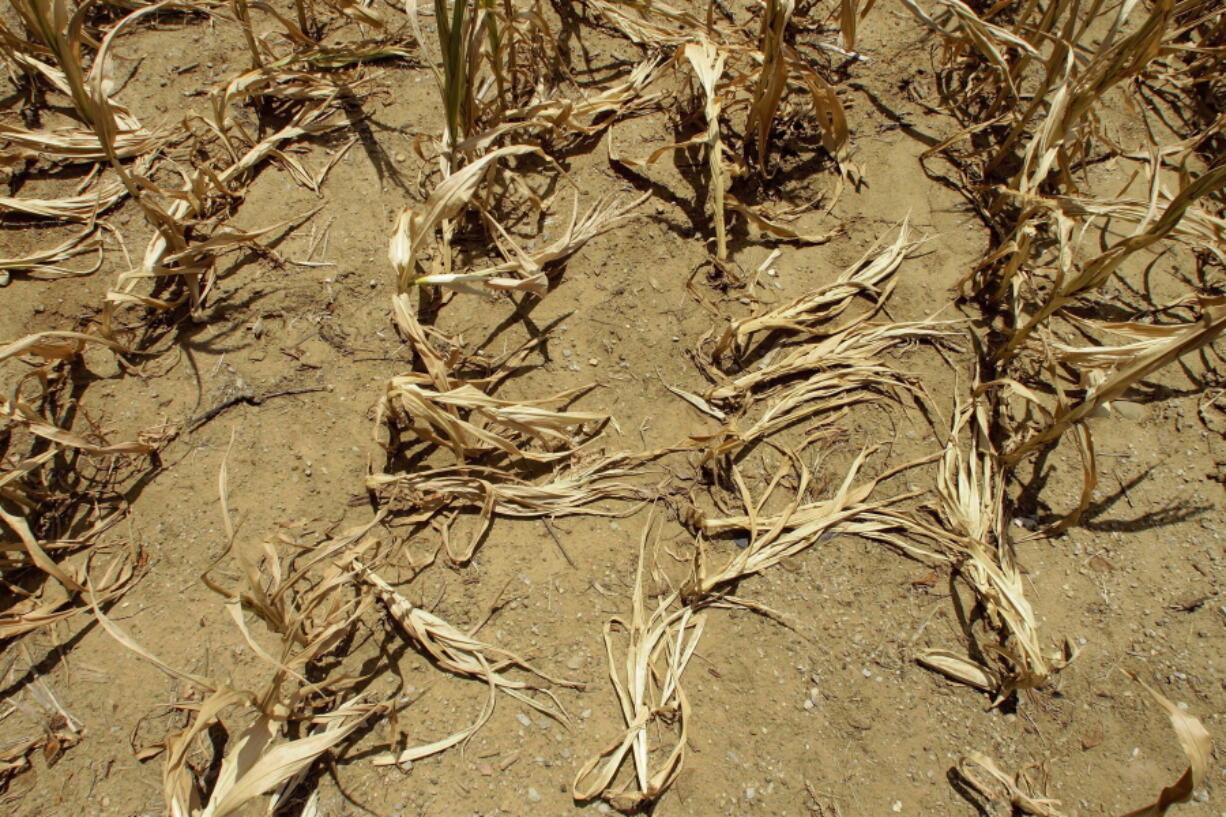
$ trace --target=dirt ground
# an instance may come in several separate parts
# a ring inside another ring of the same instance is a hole
[[[1018,502],[1018,554],[1046,650],[1069,639],[1079,654],[1048,686],[1003,704],[916,664],[922,648],[964,649],[948,577],[879,543],[845,535],[818,542],[785,566],[740,582],[736,594],[776,609],[790,626],[745,609],[713,609],[686,678],[692,713],[684,772],[655,808],[656,815],[975,815],[976,809],[951,782],[951,769],[967,751],[984,752],[1011,774],[1021,769],[1068,813],[1113,816],[1148,803],[1186,767],[1165,714],[1127,673],[1136,674],[1219,733],[1226,717],[1225,417],[1206,401],[1221,358],[1211,349],[1153,376],[1120,413],[1092,421],[1102,476],[1093,506],[1080,523],[1058,538],[1026,540],[1027,528],[1075,505],[1081,471],[1074,455],[1052,457],[1038,492]],[[154,353],[121,366],[108,350],[90,350],[74,375],[80,411],[114,440],[153,428],[173,433],[153,465],[134,463],[126,516],[101,541],[145,550],[148,569],[109,616],[169,666],[254,687],[270,668],[244,643],[220,596],[200,579],[234,584],[217,485],[224,460],[238,540],[313,542],[372,518],[365,478],[388,463],[375,413],[386,383],[410,363],[392,320],[388,243],[397,210],[423,197],[417,141],[437,138],[442,117],[432,74],[404,59],[371,65],[358,127],[294,146],[296,160],[316,171],[343,150],[316,196],[275,162],[262,169],[230,223],[250,228],[290,221],[257,242],[267,248],[228,254],[203,314],[172,327]],[[385,545],[384,575],[415,601],[462,628],[498,609],[481,634],[585,688],[557,690],[570,722],[549,719],[506,696],[469,744],[401,768],[372,765],[394,734],[388,721],[374,722],[313,774],[320,816],[607,813],[603,802],[576,803],[570,788],[578,767],[622,733],[600,633],[606,619],[628,611],[643,528],[655,513],[665,571],[693,535],[661,503],[643,503],[621,516],[496,521],[469,563],[413,569],[441,546],[439,531],[388,517],[376,530]],[[688,356],[715,324],[686,282],[730,316],[749,313],[745,290],[721,288],[705,273],[710,229],[692,157],[678,152],[634,174],[611,166],[601,137],[562,160],[583,209],[600,195],[649,196],[632,221],[592,240],[567,263],[559,284],[526,316],[507,297],[458,293],[439,313],[439,326],[494,358],[553,327],[500,396],[534,398],[595,382],[571,408],[612,414],[598,451],[644,451],[719,427],[667,387],[702,392],[705,383]],[[904,221],[928,240],[903,264],[886,310],[891,320],[974,319],[952,290],[989,243],[986,231],[958,194],[921,171],[919,154],[959,129],[951,118],[904,91],[932,70],[930,45],[902,6],[882,2],[861,23],[860,55],[838,85],[863,183],[840,185],[837,172],[796,161],[771,183],[780,202],[823,201],[798,222],[806,231],[838,231],[822,246],[785,245],[757,293],[776,303],[826,283]],[[39,733],[44,715],[30,690],[46,686],[84,730],[53,767],[41,756],[0,795],[0,811],[20,817],[77,813],[130,817],[164,813],[160,758],[137,753],[185,724],[173,705],[193,693],[117,643],[86,613],[0,645],[0,747]],[[143,122],[178,121],[209,104],[204,92],[246,67],[240,30],[221,18],[167,17],[126,34],[117,57],[132,77],[120,97]],[[130,200],[111,211],[102,268],[88,276],[54,281],[18,276],[0,291],[0,338],[90,326],[128,253],[139,257],[150,230]],[[355,664],[385,667],[366,689],[407,701],[396,722],[413,744],[444,737],[476,719],[488,688],[438,670],[427,657],[372,630],[353,648]],[[849,459],[866,446],[887,444],[871,471],[938,451],[945,422],[900,401],[852,406],[836,443],[814,465],[833,491]],[[968,344],[957,340],[943,355],[919,345],[894,355],[948,414],[957,385],[970,379]],[[677,137],[666,110],[616,124],[618,151],[642,157]],[[73,229],[13,218],[2,225],[7,256],[58,242]],[[595,30],[570,46],[575,67],[591,59],[598,78],[629,45]],[[695,454],[648,465],[648,482],[683,487],[699,473]],[[742,228],[733,232],[731,260],[752,272],[773,248]],[[572,194],[560,187],[531,246],[556,235],[570,215]],[[1178,814],[1226,816],[1226,803],[1202,789]],[[1177,264],[1163,260],[1150,271],[1157,291],[1176,288]],[[23,196],[71,188],[75,179],[31,181]],[[897,490],[930,488],[923,469],[893,478]],[[192,420],[235,397],[297,392],[231,403],[194,428]],[[746,468],[756,486],[770,478],[766,460]],[[1104,187],[1120,187],[1122,170],[1100,167]]]

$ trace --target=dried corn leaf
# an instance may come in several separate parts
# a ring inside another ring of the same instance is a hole
[[[860,260],[843,270],[831,284],[821,287],[762,314],[736,320],[731,325],[732,338],[739,347],[755,332],[782,330],[808,335],[823,336],[836,334],[846,330],[846,326],[818,327],[842,314],[856,296],[865,296],[879,306],[888,297],[893,288],[893,276],[909,253],[917,246],[918,242],[911,239],[907,221],[903,221],[895,242],[878,252],[873,247]],[[728,345],[726,338],[717,349],[717,353]]]
[[[1212,738],[1199,719],[1185,711],[1149,686],[1137,679],[1167,714],[1189,765],[1187,769],[1175,783],[1163,789],[1153,804],[1127,813],[1122,817],[1163,817],[1172,805],[1189,801],[1195,790],[1204,785],[1213,753]]]
[[[10,271],[19,272],[51,278],[73,277],[91,274],[101,267],[103,243],[96,230],[90,228],[52,248],[35,252],[23,257],[0,258],[0,276],[8,275]],[[97,254],[93,266],[76,270],[58,265],[63,262],[82,254],[96,250]]]
[[[402,291],[418,283],[422,277],[419,273],[420,256],[444,221],[455,217],[473,199],[486,175],[498,160],[508,157],[532,153],[540,155],[539,149],[526,145],[512,145],[495,150],[459,169],[440,182],[420,208],[406,206],[398,216],[389,251],[389,259],[398,276],[398,287]]]
[[[430,513],[444,509],[475,509],[478,513],[478,527],[463,549],[454,549],[449,535],[443,538],[449,557],[456,563],[467,562],[497,516],[516,518],[553,518],[558,516],[581,515],[624,517],[634,512],[638,506],[619,510],[609,509],[603,503],[610,501],[640,502],[648,498],[648,491],[621,480],[641,473],[633,467],[648,457],[623,454],[600,458],[589,463],[575,465],[560,473],[556,472],[535,483],[525,481],[502,469],[476,466],[453,466],[410,473],[371,475],[367,480],[367,488],[378,494],[382,502],[404,503]]]
[[[101,144],[96,132],[80,129],[66,129],[33,131],[16,125],[0,123],[0,141],[5,141],[21,149],[51,160],[66,160],[82,162],[106,161],[109,157],[108,152]],[[172,138],[173,130],[168,127],[148,131],[137,123],[132,127],[133,121],[129,121],[112,135],[111,149],[117,158],[126,159],[151,154],[161,149]]]
[[[580,683],[551,677],[511,651],[493,646],[459,630],[439,617],[413,604],[373,571],[355,558],[346,561],[353,567],[359,579],[371,586],[388,611],[389,615],[416,646],[430,655],[442,670],[483,681],[490,686],[492,696],[495,691],[502,691],[545,715],[566,718],[565,710],[552,691],[539,687],[532,683],[507,677],[504,673],[509,668],[520,668],[551,684],[581,689]],[[492,699],[476,723],[462,733],[424,747],[413,748],[400,753],[383,755],[375,759],[376,765],[395,765],[440,751],[470,736],[486,722],[493,710]],[[552,707],[532,696],[530,692],[539,692],[547,698]]]
[[[1203,786],[1213,751],[1211,736],[1200,721],[1133,676],[1167,713],[1189,765],[1177,782],[1163,789],[1153,804],[1126,813],[1121,817],[1163,817],[1173,805],[1189,801],[1197,788]],[[988,757],[978,752],[970,752],[958,760],[957,771],[964,782],[989,803],[1007,803],[1018,812],[1043,817],[1065,817],[1057,808],[1058,801],[1034,797],[1026,792],[1031,788],[1024,774],[1007,775]],[[993,781],[985,780],[980,771]]]
[[[0,216],[5,210],[53,219],[81,222],[91,222],[101,213],[115,206],[127,193],[127,188],[120,182],[112,181],[100,184],[93,190],[85,193],[53,199],[16,198],[0,196]]]
[[[695,32],[707,30],[706,25],[690,13],[658,0],[588,0],[588,4],[607,20],[609,24],[631,41],[640,45],[661,48],[673,48],[692,42]]]

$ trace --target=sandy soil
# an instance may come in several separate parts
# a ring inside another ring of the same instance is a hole
[[[737,594],[780,611],[791,627],[745,610],[714,610],[687,677],[693,712],[686,768],[654,813],[752,815],[976,814],[948,777],[958,756],[981,750],[1010,772],[1025,768],[1071,813],[1108,816],[1142,805],[1180,774],[1185,763],[1163,714],[1125,671],[1136,673],[1218,732],[1226,712],[1223,473],[1226,418],[1205,400],[1217,358],[1210,354],[1167,368],[1136,394],[1128,413],[1093,421],[1103,478],[1092,511],[1064,536],[1018,545],[1046,649],[1069,638],[1081,651],[1050,687],[993,708],[991,698],[917,666],[919,649],[964,647],[947,577],[878,544],[846,536],[818,543],[787,566],[741,582]],[[315,196],[275,164],[262,169],[231,223],[249,228],[316,214],[263,240],[272,251],[232,253],[201,317],[175,325],[153,355],[123,370],[109,353],[91,351],[74,375],[81,410],[116,440],[153,427],[175,431],[155,466],[140,464],[124,490],[131,510],[103,541],[145,549],[148,573],[110,610],[113,619],[170,666],[254,686],[269,668],[241,639],[220,598],[199,577],[234,583],[216,486],[228,452],[229,502],[241,540],[257,543],[278,535],[307,544],[372,517],[364,477],[386,465],[374,414],[386,381],[409,366],[391,317],[387,244],[397,209],[422,197],[415,139],[437,137],[441,113],[429,71],[395,60],[372,67],[362,131]],[[375,723],[318,772],[319,815],[571,814],[608,811],[603,803],[576,803],[569,791],[576,769],[622,730],[601,642],[603,621],[628,610],[640,538],[650,507],[620,518],[569,517],[550,523],[498,519],[470,562],[411,571],[440,545],[439,532],[390,518],[378,531],[403,592],[459,626],[476,624],[497,600],[498,611],[481,633],[586,688],[558,691],[572,721],[554,722],[504,696],[491,720],[468,745],[400,770],[370,764],[393,736],[389,722]],[[596,446],[604,451],[645,450],[718,427],[664,385],[701,392],[705,382],[687,356],[714,324],[685,284],[707,257],[709,230],[694,168],[678,153],[638,175],[612,170],[599,140],[564,158],[584,206],[600,194],[651,195],[634,221],[592,241],[568,263],[559,285],[525,318],[507,298],[459,294],[440,313],[439,325],[493,356],[530,339],[530,327],[554,327],[504,395],[530,398],[596,382],[573,408],[610,413],[616,420]],[[803,229],[842,231],[825,246],[784,246],[761,298],[775,302],[824,284],[905,218],[929,240],[903,267],[887,313],[895,320],[961,316],[950,290],[988,245],[985,230],[956,193],[923,174],[918,156],[958,126],[904,91],[931,70],[928,44],[893,4],[880,4],[862,24],[862,55],[839,84],[864,182],[803,216]],[[38,734],[47,713],[33,702],[32,684],[44,684],[85,729],[53,767],[41,756],[0,795],[0,811],[22,817],[57,814],[152,815],[164,812],[160,758],[135,754],[186,723],[171,705],[194,693],[124,649],[86,615],[0,645],[1,744]],[[209,104],[199,92],[227,79],[245,58],[240,32],[229,23],[180,17],[129,33],[121,53],[135,74],[121,97],[143,120],[177,120]],[[381,670],[368,689],[414,700],[397,718],[410,743],[440,738],[473,721],[486,698],[485,686],[440,672],[424,656],[372,629],[347,661]],[[47,282],[19,276],[0,292],[0,337],[89,326],[125,257],[143,248],[149,229],[130,201],[114,210],[102,268],[91,276]],[[843,466],[865,445],[891,445],[873,470],[939,449],[933,426],[911,405],[854,407],[818,473],[836,486]],[[948,412],[955,384],[970,377],[968,354],[914,348],[897,358]],[[1049,460],[1040,491],[1018,505],[1019,525],[1075,505],[1081,468],[1074,456]],[[839,177],[830,167],[795,165],[771,184],[781,202],[834,198]],[[640,156],[676,137],[668,114],[656,113],[616,126],[618,148]],[[71,229],[12,222],[2,232],[10,254],[60,241]],[[317,170],[350,140],[344,131],[297,148],[298,161]],[[696,288],[729,316],[748,313],[741,289],[722,290],[700,273]],[[682,486],[699,476],[693,456],[657,464],[650,478]],[[732,261],[754,270],[771,248],[743,231],[734,236]],[[681,547],[692,537],[672,514],[658,509],[663,547]],[[239,393],[260,394],[304,392],[231,405],[192,431],[189,421]],[[570,216],[570,193],[552,199],[538,242]],[[627,47],[594,31],[585,42],[596,62]],[[1226,814],[1202,792],[1180,814]],[[1156,287],[1179,291],[1171,263],[1153,270]],[[927,488],[923,471],[894,479],[893,486]],[[23,189],[23,196],[73,183],[51,178]],[[770,476],[765,461],[746,469],[756,485]],[[1119,187],[1108,166],[1102,184]]]

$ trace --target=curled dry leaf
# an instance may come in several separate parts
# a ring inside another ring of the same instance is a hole
[[[389,260],[397,274],[398,288],[402,291],[422,281],[425,276],[420,268],[421,256],[444,221],[454,218],[472,201],[486,175],[499,160],[508,157],[529,154],[541,154],[540,149],[527,145],[511,145],[494,150],[450,174],[434,189],[420,208],[405,206],[397,218],[389,251]]]
[[[398,765],[436,753],[466,740],[485,724],[493,712],[496,691],[502,691],[545,715],[566,718],[566,712],[552,691],[539,687],[528,681],[513,679],[504,674],[507,669],[520,668],[548,683],[580,689],[579,683],[549,676],[511,651],[491,645],[461,631],[437,616],[411,602],[359,560],[349,560],[358,577],[370,586],[384,604],[389,616],[416,646],[427,653],[442,670],[483,681],[490,686],[490,696],[477,721],[471,726],[449,737],[429,744],[379,756],[374,762],[378,765]],[[541,692],[549,702],[544,703],[532,696],[530,692]]]
[[[653,526],[649,517],[641,537],[630,619],[618,615],[605,622],[604,635],[609,671],[625,726],[625,732],[580,768],[571,787],[574,798],[580,802],[600,797],[621,812],[636,813],[650,807],[678,777],[685,760],[690,706],[680,680],[700,640],[705,622],[705,614],[688,606],[677,606],[677,592],[661,598],[650,611],[644,595],[643,576],[647,541]],[[615,781],[628,755],[632,759],[633,775],[620,785]],[[671,746],[655,746],[655,737],[663,728],[672,733]],[[659,762],[653,759],[666,749],[667,753]],[[619,645],[620,636],[625,638],[624,646]]]

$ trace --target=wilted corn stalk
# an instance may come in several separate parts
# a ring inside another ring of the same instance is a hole
[[[608,620],[603,630],[610,675],[626,728],[622,735],[586,763],[577,773],[571,788],[574,798],[580,802],[600,797],[621,812],[636,813],[649,808],[677,778],[685,761],[690,705],[680,680],[701,638],[706,614],[689,606],[677,606],[678,594],[674,592],[657,600],[654,609],[648,609],[644,588],[644,572],[647,542],[653,525],[649,517],[641,537],[630,619],[618,615]],[[617,785],[618,772],[629,755],[634,771],[627,781]],[[667,753],[663,760],[653,763],[653,756],[667,746]],[[660,746],[660,733],[673,733]],[[625,636],[624,646],[618,644],[619,634]]]
[[[539,0],[532,0],[518,8],[509,0],[433,0],[433,13],[438,36],[439,57],[434,67],[444,111],[443,151],[449,171],[455,171],[467,156],[472,156],[497,138],[504,128],[515,129],[524,127],[523,108],[542,103],[545,107],[535,112],[543,122],[549,112],[560,113],[561,109],[552,107],[550,82],[557,59],[557,41]],[[423,41],[414,2],[406,7],[417,32],[419,41]]]
[[[168,813],[177,817],[223,817],[236,814],[268,795],[263,804],[270,814],[289,801],[313,764],[371,717],[389,710],[389,703],[365,703],[362,696],[348,696],[351,677],[329,677],[319,672],[322,662],[348,634],[371,599],[357,588],[348,571],[338,566],[371,545],[365,536],[375,521],[314,547],[304,547],[302,560],[283,559],[272,542],[265,543],[259,558],[253,558],[242,548],[234,549],[247,586],[236,590],[223,589],[206,576],[204,580],[227,598],[226,607],[251,650],[274,670],[266,685],[258,691],[241,689],[171,667],[142,646],[93,604],[98,623],[119,643],[174,678],[206,695],[198,704],[184,702],[183,708],[196,713],[186,728],[164,739],[163,785]],[[225,712],[238,707],[249,725],[232,735],[218,761],[220,774],[198,778],[187,759]],[[280,640],[280,651],[268,652],[250,633],[245,611],[253,611]],[[218,478],[227,533],[234,536],[226,500],[225,466]]]
[[[848,129],[836,92],[786,39],[787,28],[795,7],[794,0],[768,0],[757,39],[749,40],[741,29],[725,30],[710,20],[704,25],[672,7],[660,2],[621,4],[592,2],[602,15],[634,42],[649,48],[675,48],[674,68],[688,67],[700,90],[705,131],[689,139],[656,149],[646,160],[615,155],[610,137],[610,160],[631,169],[651,165],[670,152],[700,147],[705,155],[708,209],[712,219],[717,261],[727,260],[727,209],[745,216],[750,225],[776,238],[807,243],[823,243],[831,238],[830,234],[808,235],[791,229],[729,192],[733,178],[745,172],[747,164],[732,157],[727,144],[739,140],[746,158],[756,143],[757,168],[764,177],[773,175],[768,167],[770,137],[792,84],[807,90],[815,111],[823,146],[845,172]],[[744,133],[738,134],[729,126],[727,113],[745,106]]]
[[[1163,0],[1149,4],[1024,4],[1003,15],[999,7],[983,14],[958,0],[937,0],[937,12],[930,15],[913,0],[903,3],[943,40],[942,95],[965,125],[962,133],[932,148],[959,167],[968,195],[994,234],[993,244],[966,277],[997,328],[986,354],[995,370],[985,398],[1002,410],[992,412],[992,438],[1007,442],[1002,464],[1007,478],[1025,457],[1058,441],[1066,431],[1075,431],[1086,477],[1078,506],[1054,531],[1072,523],[1090,503],[1096,476],[1092,439],[1083,421],[1142,377],[1218,336],[1210,313],[1198,327],[1158,328],[1142,341],[1114,350],[1110,370],[1099,363],[1077,371],[1095,352],[1080,355],[1051,340],[1061,321],[1079,322],[1069,312],[1079,305],[1094,308],[1090,295],[1116,277],[1128,275],[1127,262],[1176,240],[1205,257],[1221,259],[1221,223],[1208,205],[1226,184],[1226,169],[1208,147],[1214,125],[1192,116],[1207,129],[1167,145],[1154,145],[1144,163],[1150,175],[1148,202],[1097,198],[1090,193],[1090,165],[1110,155],[1134,160],[1103,131],[1100,111],[1108,101],[1151,82],[1167,81],[1174,107],[1197,108],[1192,91],[1172,79],[1171,55],[1204,64],[1210,53],[1193,33],[1209,18],[1203,6]],[[1058,386],[1054,401],[1028,382],[1035,353],[1047,361]],[[1028,403],[1028,426],[1009,426],[1008,395]],[[1084,398],[1071,397],[1061,380],[1061,367],[1073,369]],[[1102,246],[1089,249],[1083,239],[1094,226],[1101,230]],[[1108,239],[1109,229],[1122,222],[1133,226],[1122,238]],[[1180,186],[1172,195],[1162,189],[1171,169]],[[1143,99],[1134,103],[1144,113],[1151,103]],[[958,147],[973,136],[972,149]]]
[[[443,228],[445,223],[458,215],[470,204],[493,165],[502,158],[532,153],[540,153],[539,149],[526,145],[514,145],[497,149],[455,171],[442,180],[420,207],[406,206],[399,214],[389,249],[389,259],[397,275],[398,290],[405,291],[412,285],[429,284],[445,284],[451,282],[451,271],[443,266],[441,258],[435,258],[435,269],[428,275],[422,267],[422,256],[428,244],[432,242],[437,231]]]
[[[186,767],[187,754],[197,739],[218,722],[222,713],[233,706],[251,707],[246,693],[222,688],[200,703],[196,717],[188,728],[167,738],[165,767],[163,777],[168,813],[174,817],[226,817],[240,813],[258,801],[270,814],[289,801],[312,765],[376,713],[385,708],[364,702],[360,695],[307,719],[307,732],[301,737],[289,737],[282,716],[260,713],[230,742],[220,760],[219,772],[211,790],[202,792]]]
[[[48,586],[31,596],[13,595],[13,605],[2,612],[0,627],[13,634],[68,617],[78,609],[71,605],[92,581],[98,583],[93,591],[101,597],[116,598],[139,576],[144,557],[136,550],[118,552],[101,573],[94,568],[92,553],[80,559],[74,555],[93,546],[96,537],[121,518],[124,505],[119,499],[102,501],[96,495],[87,503],[74,496],[59,475],[83,467],[88,460],[118,461],[122,457],[140,457],[156,450],[158,438],[152,433],[130,442],[108,442],[97,430],[82,433],[69,427],[75,412],[66,412],[55,397],[70,380],[69,364],[79,358],[88,343],[114,349],[112,342],[85,333],[49,331],[27,336],[0,348],[0,367],[10,377],[0,395],[0,527],[11,543],[1,551],[0,570],[8,581],[15,581],[19,572],[32,568],[55,580],[59,586]],[[97,522],[70,539],[46,538],[46,523],[67,524],[83,506],[91,508]]]
[[[762,55],[762,63],[752,89],[752,96],[745,126],[746,137],[752,134],[756,141],[759,167],[766,168],[771,130],[782,99],[786,95],[789,71],[785,49],[785,33],[795,7],[794,0],[768,0],[762,16],[759,38],[759,49]]]
[[[924,341],[936,342],[954,335],[953,322],[926,321],[879,324],[862,323],[857,321],[826,337],[782,348],[768,358],[764,366],[743,373],[707,391],[704,396],[709,400],[719,402],[729,401],[734,405],[741,405],[743,401],[760,394],[769,394],[772,387],[798,376],[861,367],[866,370],[879,372],[890,369],[878,356],[893,347]]]
[[[451,0],[450,10],[445,0],[434,0],[434,14],[441,56],[440,90],[442,95],[446,127],[443,136],[444,148],[454,172],[459,162],[455,147],[468,136],[473,117],[472,101],[479,63],[482,30],[486,24],[491,26],[491,37],[497,38],[496,25],[475,0]]]
[[[707,391],[702,397],[680,393],[686,400],[725,423],[715,434],[693,438],[707,447],[703,461],[721,457],[810,418],[818,421],[808,434],[819,434],[840,420],[850,407],[908,393],[923,395],[922,385],[897,367],[882,360],[879,356],[890,348],[916,342],[939,342],[954,334],[950,323],[933,321],[875,325],[856,320],[827,337],[777,349],[764,356],[762,364]],[[813,334],[801,326],[801,334]],[[820,297],[807,302],[816,304]]]
[[[1056,281],[1054,291],[1010,338],[996,356],[1006,361],[1027,339],[1035,329],[1078,296],[1102,286],[1126,259],[1165,238],[1173,232],[1193,203],[1205,196],[1226,188],[1226,163],[1211,169],[1187,185],[1169,203],[1159,218],[1153,220],[1146,218],[1131,235],[1114,243],[1103,252],[1076,268],[1072,274]],[[1157,199],[1157,187],[1155,186],[1151,212]]]
[[[820,287],[766,312],[735,320],[716,345],[713,355],[717,357],[727,349],[739,352],[753,333],[781,331],[818,337],[836,335],[849,328],[849,323],[831,327],[826,325],[845,311],[859,295],[874,305],[874,309],[852,321],[851,326],[868,319],[889,296],[895,285],[894,274],[908,255],[919,243],[911,238],[907,221],[903,221],[895,242],[879,251],[875,245],[858,261],[840,272],[833,283]]]
[[[892,516],[915,536],[931,542],[949,558],[955,571],[969,584],[997,642],[976,651],[996,659],[991,665],[945,650],[926,650],[919,658],[920,663],[964,683],[995,694],[997,704],[1019,689],[1040,687],[1072,657],[1068,645],[1063,654],[1047,655],[1040,647],[1036,617],[1026,595],[1010,536],[1004,505],[1005,474],[990,441],[987,408],[982,399],[956,408],[950,436],[938,469],[937,504],[931,508],[932,521],[907,515]]]
[[[611,197],[600,198],[580,219],[578,200],[576,196],[569,224],[557,240],[533,252],[524,251],[480,202],[482,185],[499,159],[527,154],[544,155],[537,149],[526,144],[496,149],[456,171],[440,182],[420,207],[405,206],[398,217],[389,249],[389,259],[397,275],[398,288],[403,292],[413,286],[437,286],[475,293],[474,285],[481,285],[492,291],[517,291],[545,294],[548,267],[562,263],[591,240],[632,218],[631,212],[646,200],[645,196],[627,203],[614,202]],[[478,210],[487,223],[494,244],[505,260],[474,270],[459,272],[451,270],[448,224],[471,206]],[[425,267],[424,256],[433,247],[438,248],[428,273]]]
[[[704,111],[707,128],[705,135],[699,141],[704,145],[708,167],[708,201],[715,227],[716,247],[716,257],[721,260],[727,259],[727,245],[725,211],[725,192],[728,184],[723,155],[724,147],[721,139],[720,124],[721,103],[716,88],[723,74],[727,55],[707,39],[696,42],[686,43],[681,52],[689,62],[701,87],[704,100]]]
[[[569,457],[579,444],[591,438],[608,419],[607,415],[590,412],[554,411],[542,406],[566,402],[591,389],[584,386],[543,399],[515,401],[494,398],[472,385],[458,381],[454,387],[442,392],[433,390],[426,375],[407,374],[392,378],[380,403],[379,416],[411,430],[420,440],[449,448],[458,463],[486,453],[500,453],[511,461],[528,460],[543,462]],[[592,424],[592,432],[584,427]]]
[[[830,427],[845,415],[848,407],[876,402],[884,392],[915,388],[904,376],[889,367],[876,362],[856,362],[846,366],[841,361],[771,391],[771,400],[751,393],[749,401],[741,406],[741,417],[734,417],[710,438],[704,456],[704,462],[741,450],[784,429],[811,418],[816,418],[816,426],[807,430],[809,434]],[[747,408],[758,403],[766,404],[764,411],[750,422],[743,421]]]

